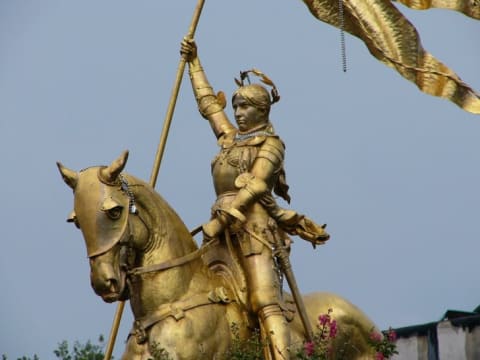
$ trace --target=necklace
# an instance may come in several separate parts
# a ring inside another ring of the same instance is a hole
[[[237,133],[235,137],[236,142],[237,141],[241,141],[249,139],[256,136],[269,136],[273,135],[269,132],[262,130],[258,131],[255,131],[250,133],[242,134]]]

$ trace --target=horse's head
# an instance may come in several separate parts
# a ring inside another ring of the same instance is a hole
[[[74,195],[74,210],[66,221],[74,223],[81,230],[86,243],[87,253],[90,260],[91,275],[91,283],[94,290],[106,303],[124,299],[128,296],[126,284],[126,272],[128,265],[134,261],[131,249],[133,242],[140,242],[145,240],[147,230],[141,225],[134,230],[131,223],[135,221],[141,223],[138,219],[132,219],[137,211],[135,205],[135,201],[126,179],[121,173],[129,156],[126,150],[121,156],[114,161],[109,166],[93,167],[77,172],[71,170],[58,163],[58,167],[65,183],[73,189]]]

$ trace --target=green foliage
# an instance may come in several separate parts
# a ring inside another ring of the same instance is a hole
[[[102,360],[104,356],[104,338],[101,334],[98,339],[98,344],[94,344],[89,340],[84,344],[80,344],[77,340],[74,344],[71,351],[68,344],[65,340],[58,344],[58,348],[54,352],[57,358],[63,360]]]
[[[313,341],[304,343],[302,347],[292,350],[292,359],[307,360],[337,360],[344,359],[343,348],[333,350],[333,341],[337,336],[337,332],[343,330],[337,328],[337,322],[331,315],[333,310],[329,309],[328,313],[318,316],[317,330],[314,335]],[[262,339],[259,331],[254,331],[246,340],[240,336],[240,327],[234,323],[231,328],[234,338],[231,345],[222,359],[227,360],[264,360],[264,349],[268,344]],[[62,341],[54,352],[58,360],[103,360],[105,343],[104,338],[100,334],[97,345],[88,340],[84,345],[76,341],[71,350],[67,341]],[[368,343],[375,352],[375,360],[383,360],[390,359],[394,354],[398,354],[396,347],[396,335],[393,329],[380,333],[372,330]],[[151,348],[152,360],[172,360],[170,354],[158,344],[154,344]],[[40,360],[36,354],[31,357],[24,356],[16,360]],[[7,355],[3,354],[0,360],[8,360]],[[344,343],[344,348],[352,345],[348,343]]]
[[[22,356],[21,358],[17,358],[17,360],[39,360],[39,357],[35,354],[34,354],[32,359],[32,357]],[[6,354],[2,354],[2,360],[8,360],[8,358]]]
[[[375,357],[376,360],[383,360],[390,359],[394,354],[398,354],[395,343],[397,339],[397,335],[394,330],[390,328],[389,330],[381,333],[376,332],[373,328],[370,335],[369,342],[370,346],[374,349],[376,354]]]
[[[330,314],[334,311],[330,308],[327,314],[323,314],[318,317],[317,331],[314,333],[312,341],[308,341],[304,343],[303,349],[297,349],[296,354],[296,359],[307,360],[328,360],[339,359],[338,354],[334,353],[332,346],[333,345],[333,341],[336,337],[338,332],[336,319],[335,321]]]
[[[151,348],[151,353],[153,357],[148,360],[172,360],[172,358],[169,354],[164,348],[160,347],[160,344],[156,343],[154,343]]]
[[[94,344],[89,340],[84,344],[82,344],[77,341],[74,344],[72,349],[70,349],[68,342],[65,340],[58,344],[58,348],[53,351],[57,359],[64,360],[103,360],[104,354],[104,338],[101,334],[98,339],[98,344]],[[39,360],[39,357],[35,354],[33,358],[26,356],[22,356],[16,360]],[[9,360],[6,354],[2,354],[2,360]]]
[[[86,344],[80,344],[77,340],[74,344],[71,353],[68,347],[68,342],[64,341],[60,343],[58,349],[54,350],[54,354],[61,360],[103,360],[103,338],[101,335],[98,340],[100,344],[92,344],[89,339]]]
[[[337,327],[337,321],[332,317],[333,310],[329,309],[327,314],[323,314],[318,317],[317,328],[311,342],[305,342],[301,347],[292,349],[292,359],[305,360],[348,360],[346,354],[353,345],[348,341],[349,337],[343,333],[342,339],[346,337],[345,343],[339,344],[334,348],[333,343],[341,329]],[[231,329],[234,335],[234,340],[224,359],[239,360],[263,360],[263,350],[267,344],[263,342],[258,331],[253,333],[248,339],[240,339],[238,326],[234,324]],[[394,331],[390,329],[382,334],[376,333],[372,330],[369,342],[371,348],[375,353],[375,360],[386,360],[391,358],[394,354],[398,354],[395,343],[396,339],[396,335]]]
[[[234,337],[233,341],[224,358],[226,360],[263,360],[263,350],[266,345],[262,340],[259,331],[257,330],[252,333],[251,336],[246,339],[242,339],[240,336],[240,332],[239,328],[237,324],[233,323],[231,327],[232,333]]]
[[[353,345],[347,341],[336,348],[333,348],[333,342],[337,335],[338,331],[343,330],[337,328],[337,323],[331,315],[333,310],[329,309],[327,314],[320,315],[318,318],[317,331],[314,335],[313,341],[304,343],[303,349],[297,349],[296,358],[303,360],[338,360],[345,359],[345,351]],[[396,332],[391,328],[382,334],[377,332],[372,329],[368,340],[368,344],[375,353],[375,360],[386,360],[391,358],[394,354],[398,354],[396,347]],[[347,340],[350,337],[346,336]]]

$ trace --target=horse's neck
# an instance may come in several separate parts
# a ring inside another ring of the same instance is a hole
[[[175,212],[163,199],[147,185],[141,182],[136,181],[131,186],[138,210],[138,215],[148,230],[149,237],[143,249],[138,255],[137,266],[145,266],[159,264],[180,258],[196,250],[197,246],[185,225]],[[159,272],[143,275],[137,284],[133,283],[132,286],[137,293],[131,295],[138,296],[139,306],[153,309],[164,303],[173,302],[187,296],[196,282],[191,280],[195,277],[207,276],[208,271],[200,260],[195,260],[183,265]],[[132,299],[133,306],[136,299]]]

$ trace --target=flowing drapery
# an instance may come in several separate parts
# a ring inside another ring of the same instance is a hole
[[[385,64],[393,68],[405,78],[417,85],[420,90],[428,94],[448,99],[467,111],[476,114],[480,114],[480,95],[459,78],[451,69],[438,60],[423,48],[417,30],[397,8],[390,0],[343,0],[343,30],[363,40],[372,55]],[[458,10],[476,19],[480,19],[480,0],[400,0],[403,4],[416,9],[426,9],[432,7],[438,7]],[[303,0],[312,14],[318,19],[336,27],[341,27],[339,0]]]

